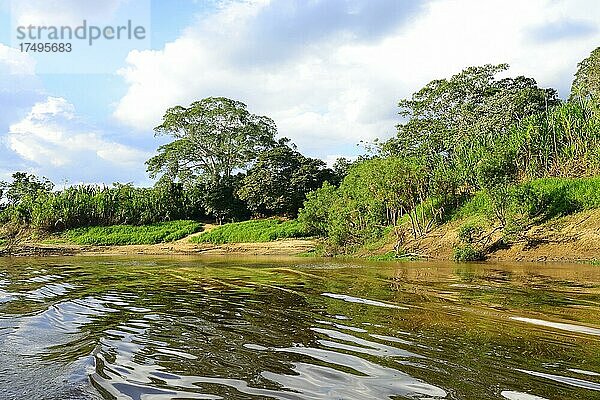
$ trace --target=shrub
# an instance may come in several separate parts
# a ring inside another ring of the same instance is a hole
[[[483,228],[479,224],[471,223],[467,223],[462,225],[459,229],[458,236],[459,241],[465,243],[471,244],[477,241],[480,237],[483,232]]]
[[[330,213],[333,205],[338,195],[335,187],[327,182],[325,182],[322,187],[309,193],[303,207],[299,210],[298,221],[303,224],[306,231],[321,236],[325,236],[328,232],[330,217]]]
[[[470,244],[466,244],[464,245],[458,245],[454,247],[453,252],[453,260],[458,262],[473,261],[481,261],[485,259],[485,255],[482,250],[477,248]]]

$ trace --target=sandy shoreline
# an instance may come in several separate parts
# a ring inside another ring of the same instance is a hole
[[[12,250],[10,255],[18,257],[35,256],[93,256],[154,255],[277,255],[298,255],[315,249],[317,241],[313,239],[287,239],[261,243],[234,243],[218,245],[206,243],[191,243],[188,238],[173,242],[148,245],[93,246],[66,244],[46,244],[30,243],[22,244]]]

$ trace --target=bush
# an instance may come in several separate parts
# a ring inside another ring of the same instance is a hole
[[[483,232],[483,228],[478,224],[470,223],[462,225],[459,229],[458,238],[460,242],[471,244],[477,241],[481,236]]]
[[[510,213],[511,199],[511,189],[516,179],[517,172],[513,154],[509,151],[501,149],[496,150],[478,163],[476,171],[478,184],[484,190],[488,197],[494,213],[502,226],[505,226]]]
[[[466,244],[464,245],[458,245],[454,247],[453,254],[453,260],[458,262],[473,261],[481,261],[485,259],[485,255],[482,250],[477,248],[470,244]]]
[[[322,187],[313,191],[308,193],[306,201],[304,203],[304,207],[299,210],[298,219],[304,226],[306,231],[321,236],[325,236],[328,232],[330,217],[330,212],[334,203],[338,196],[335,187],[327,182],[325,182]]]

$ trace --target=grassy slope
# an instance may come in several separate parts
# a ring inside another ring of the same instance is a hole
[[[547,219],[569,215],[581,211],[600,208],[600,177],[572,179],[562,178],[546,178],[534,180],[530,184],[533,192],[543,208],[543,213]],[[483,192],[479,192],[456,212],[454,219],[462,219],[475,216],[492,215],[491,205]]]
[[[295,238],[308,236],[300,224],[296,220],[284,221],[272,218],[271,219],[255,220],[226,224],[215,228],[208,232],[195,236],[190,239],[193,243],[210,243],[217,244],[251,242],[267,242],[282,238]]]
[[[74,229],[69,230],[63,233],[63,237],[77,244],[84,245],[119,245],[142,244],[153,244],[177,240],[185,237],[202,229],[202,224],[194,221],[186,220],[179,220],[140,226],[122,225],[118,225],[103,227],[90,227]]]
[[[600,177],[575,179],[557,178],[545,178],[532,181],[530,185],[543,211],[534,222],[534,226],[524,235],[539,243],[521,243],[509,249],[502,250],[493,255],[505,259],[561,259],[561,255],[564,251],[564,259],[589,259],[600,258]],[[484,192],[479,192],[459,208],[448,222],[437,227],[424,238],[417,240],[410,240],[406,250],[440,259],[452,259],[454,246],[458,243],[458,233],[462,225],[476,223],[490,230],[496,223],[490,219],[494,214],[490,203]],[[356,255],[363,256],[387,257],[392,251],[397,238],[389,231],[385,237],[364,245],[358,250]]]

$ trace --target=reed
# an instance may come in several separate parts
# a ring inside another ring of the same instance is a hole
[[[81,227],[119,225],[117,224],[142,225],[181,219],[202,219],[205,215],[195,192],[187,192],[179,185],[174,184],[150,188],[136,188],[131,185],[118,184],[113,187],[90,185],[80,185],[67,188],[61,191],[52,192],[39,190],[35,195],[27,195],[17,203],[8,206],[0,215],[1,222],[12,222],[52,232]]]

